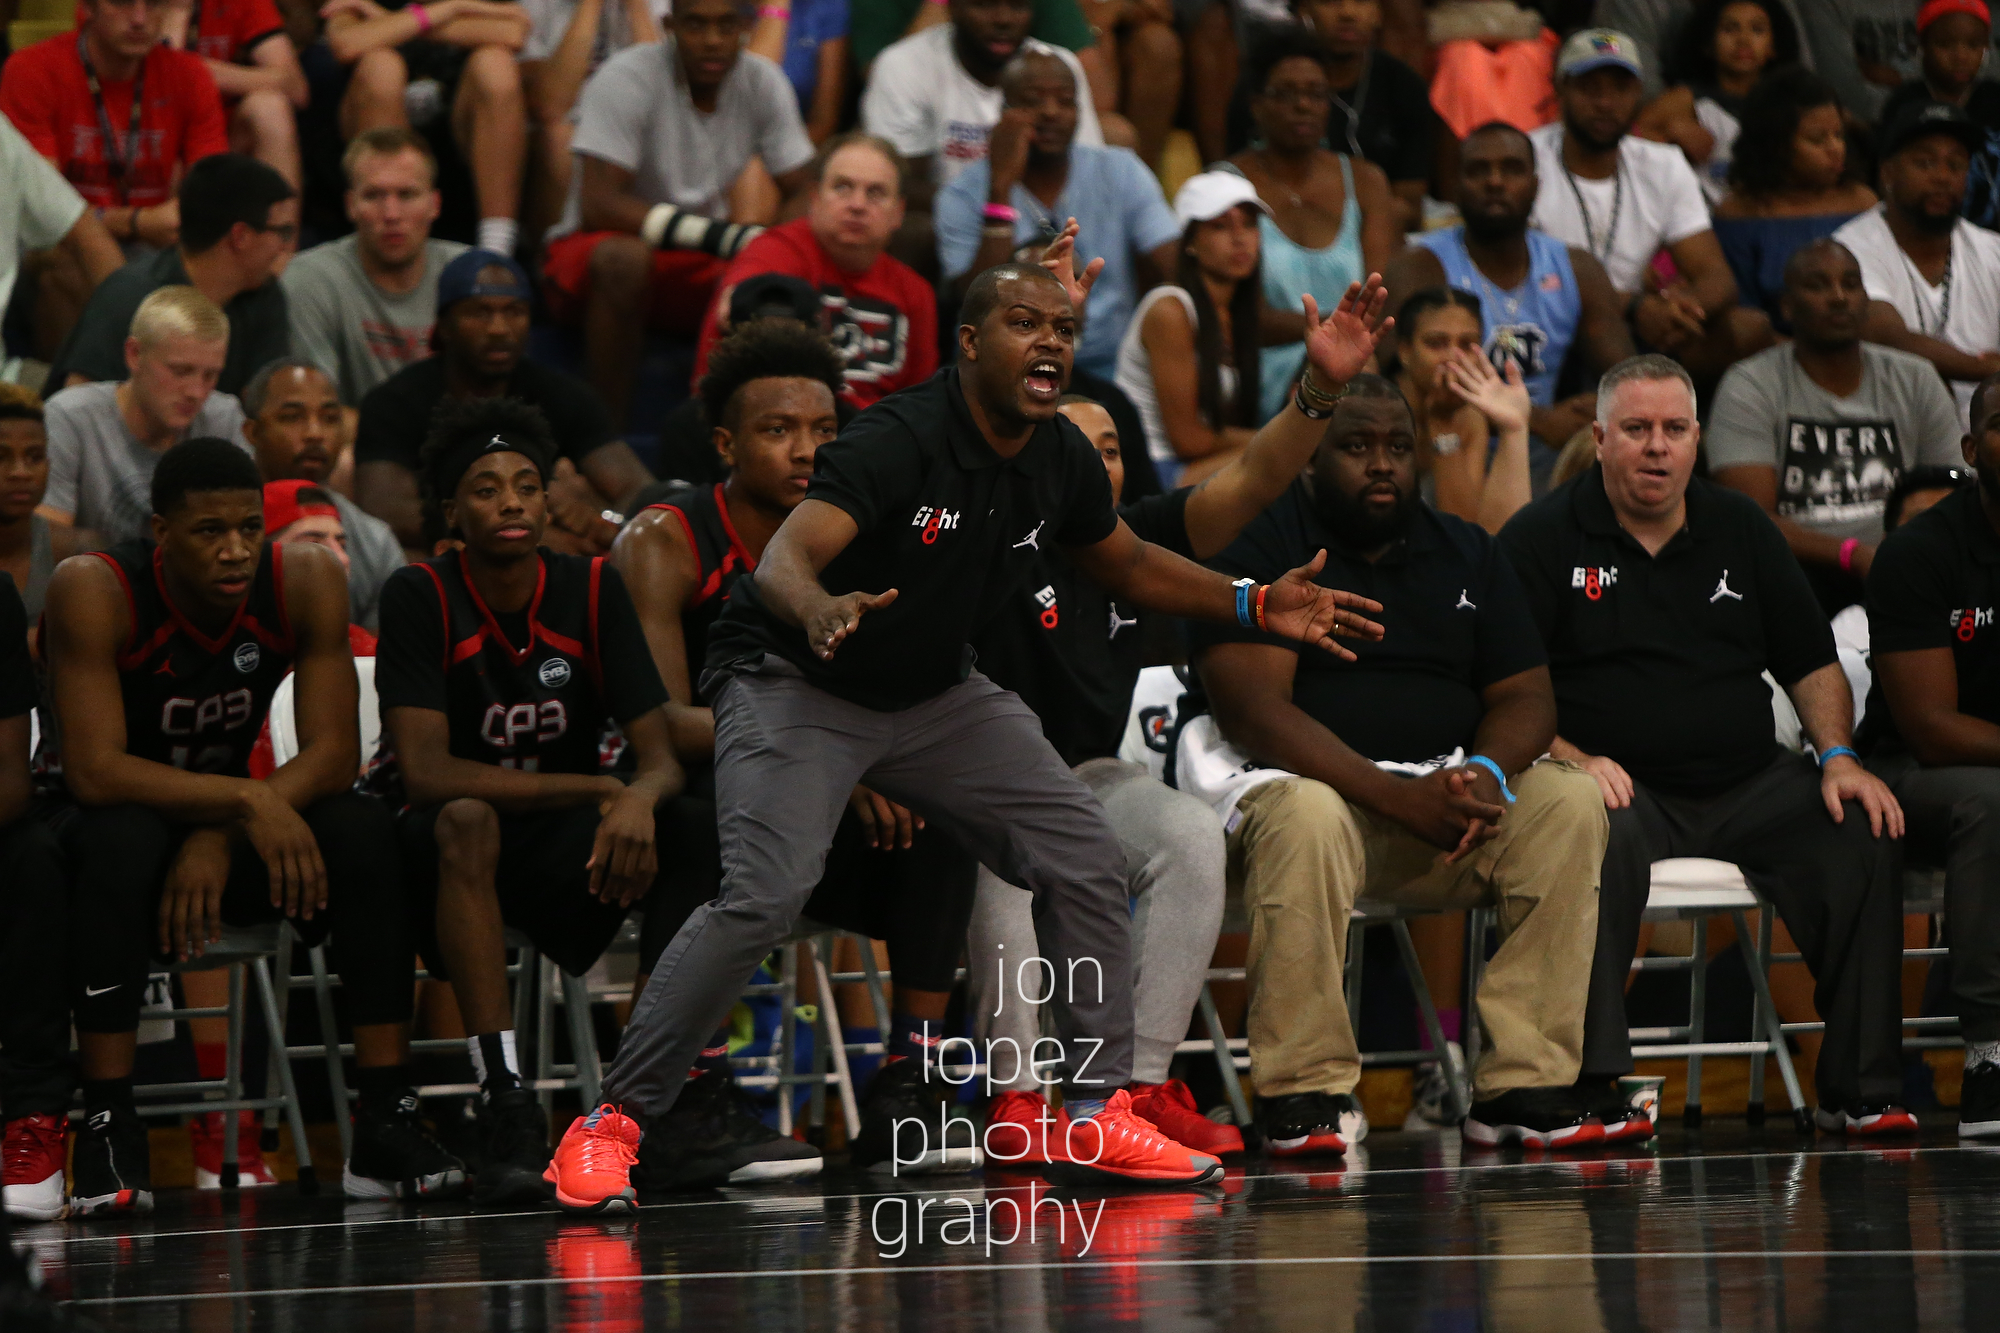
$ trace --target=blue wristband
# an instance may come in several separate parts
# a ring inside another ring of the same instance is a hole
[[[1819,767],[1823,769],[1832,758],[1843,755],[1855,759],[1858,764],[1861,758],[1854,749],[1848,746],[1842,745],[1829,748],[1818,756]]]
[[[1506,777],[1500,766],[1487,756],[1476,754],[1466,758],[1465,764],[1469,766],[1476,765],[1487,769],[1495,777],[1504,798],[1510,805],[1518,799],[1508,786]]]
[[[1249,628],[1254,624],[1251,607],[1251,594],[1255,585],[1252,579],[1245,577],[1233,582],[1236,593],[1236,612],[1239,625]]]

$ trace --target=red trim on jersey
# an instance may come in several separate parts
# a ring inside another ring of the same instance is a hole
[[[250,599],[249,590],[237,605],[232,617],[219,636],[210,638],[189,621],[174,602],[165,583],[163,569],[163,547],[153,548],[152,565],[156,585],[168,613],[168,625],[184,634],[198,647],[211,656],[219,655],[238,631],[245,619]],[[252,617],[253,634],[255,622]],[[265,637],[260,633],[256,637]]]
[[[747,550],[733,524],[726,500],[724,483],[715,483],[714,498],[720,520],[729,539],[732,553],[739,559],[746,571],[754,570],[756,561]]]
[[[536,636],[549,637],[538,623],[538,612],[546,586],[547,570],[546,561],[537,553],[538,570],[536,587],[527,611],[528,641],[526,646],[517,650],[501,629],[465,567],[464,551],[459,551],[459,571],[461,579],[484,622],[483,633],[504,650],[516,666],[523,665],[532,653]],[[454,649],[454,662],[470,655],[466,650],[469,640]]]
[[[601,699],[605,696],[602,669],[599,611],[601,578],[605,557],[599,556],[592,559],[589,583],[588,602],[588,631],[591,647],[590,654],[583,659]]]
[[[444,647],[442,658],[444,669],[448,670],[455,660],[452,654],[453,648],[448,639],[450,627],[450,616],[447,595],[441,578],[434,565],[425,561],[421,566],[432,579],[438,594],[440,610],[440,634]]]
[[[696,565],[696,583],[699,590],[703,576],[704,568],[700,551],[689,518],[678,506],[662,503],[647,507],[662,510],[671,514],[681,522],[689,549]],[[684,606],[684,610],[700,604],[701,599],[698,595]]]
[[[132,646],[140,622],[135,594],[128,577],[120,562],[107,552],[96,551],[87,553],[102,559],[114,573],[125,593],[128,605],[128,631],[126,637],[126,646],[115,659],[120,670],[132,670],[152,652],[156,644],[148,643],[142,651]],[[39,644],[47,645],[46,633],[39,637]],[[155,639],[161,639],[160,635],[156,633]],[[46,610],[42,618],[45,624]]]

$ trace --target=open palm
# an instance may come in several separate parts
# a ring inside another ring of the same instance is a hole
[[[1346,383],[1362,370],[1383,337],[1395,327],[1393,318],[1383,319],[1387,295],[1380,273],[1370,273],[1365,283],[1351,283],[1342,299],[1322,320],[1315,298],[1310,293],[1302,295],[1307,332],[1305,341],[1310,364],[1333,386]]]

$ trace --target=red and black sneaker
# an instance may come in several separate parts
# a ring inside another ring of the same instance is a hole
[[[1588,1083],[1580,1081],[1575,1087],[1586,1111],[1601,1123],[1604,1133],[1602,1141],[1605,1145],[1639,1142],[1652,1138],[1655,1132],[1654,1120],[1647,1112],[1631,1105],[1614,1080],[1602,1080]]]
[[[1242,1154],[1245,1150],[1241,1130],[1235,1125],[1212,1121],[1198,1110],[1191,1091],[1185,1082],[1175,1079],[1159,1084],[1134,1084],[1130,1086],[1134,1113],[1149,1121],[1174,1140],[1200,1153],[1217,1157]]]
[[[68,1208],[65,1176],[68,1157],[67,1118],[58,1114],[24,1116],[5,1122],[4,1148],[0,1150],[0,1181],[4,1182],[4,1210],[10,1215],[28,1220],[49,1221],[64,1218]]]
[[[1851,1104],[1843,1107],[1820,1106],[1814,1114],[1819,1131],[1855,1137],[1875,1137],[1913,1135],[1919,1132],[1919,1123],[1914,1114],[1905,1108],[1894,1104]]]
[[[1259,1099],[1256,1115],[1268,1155],[1279,1158],[1306,1156],[1342,1155],[1365,1138],[1369,1128],[1365,1112],[1356,1098],[1346,1093],[1309,1092]]]
[[[1601,1146],[1605,1141],[1605,1125],[1595,1118],[1572,1086],[1545,1088],[1515,1088],[1474,1104],[1461,1129],[1465,1141],[1482,1147],[1515,1143],[1527,1147],[1564,1149]]]
[[[1120,1089],[1094,1116],[1073,1120],[1065,1109],[1048,1131],[1045,1150],[1050,1160],[1044,1174],[1054,1183],[1072,1185],[1112,1182],[1145,1184],[1198,1185],[1219,1182],[1225,1172],[1220,1159],[1194,1151],[1168,1137],[1148,1121],[1133,1113],[1130,1092]]]
[[[1040,1093],[1011,1088],[995,1097],[988,1108],[987,1127],[984,1138],[985,1154],[990,1168],[1028,1170],[1037,1169],[1051,1161],[1046,1147],[1052,1135],[1060,1137],[1062,1122]]]

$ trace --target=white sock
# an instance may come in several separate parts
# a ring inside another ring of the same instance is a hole
[[[514,218],[500,217],[480,218],[477,229],[478,248],[495,252],[512,257],[518,234],[518,223]]]
[[[490,1058],[500,1061],[505,1073],[513,1076],[513,1081],[519,1082],[519,1070],[515,1031],[507,1030],[499,1033],[469,1036],[466,1040],[475,1071],[476,1081],[484,1087],[494,1081],[494,1076],[502,1071],[492,1069]]]
[[[1965,1070],[1971,1070],[1983,1064],[2000,1065],[2000,1040],[1983,1042],[1968,1042],[1965,1047],[1964,1066]]]

